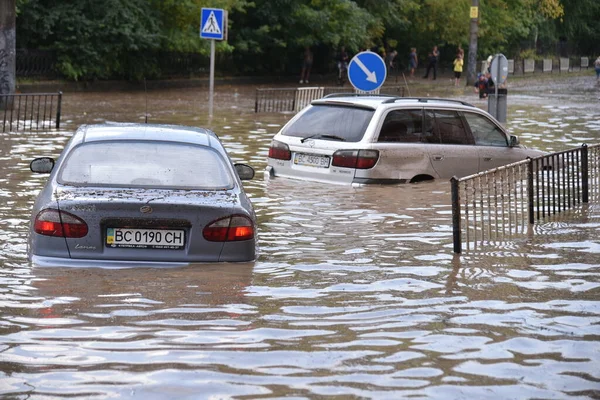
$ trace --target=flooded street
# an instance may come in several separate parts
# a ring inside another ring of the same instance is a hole
[[[0,398],[30,398],[257,399],[261,398],[394,399],[402,398],[453,399],[600,399],[600,204],[597,200],[534,226],[532,234],[455,256],[452,251],[452,229],[449,181],[438,181],[396,186],[345,187],[262,177],[271,138],[293,114],[254,114],[254,86],[217,85],[214,118],[208,119],[207,88],[149,90],[147,96],[142,92],[64,93],[60,132],[0,133],[0,344]],[[200,264],[182,268],[91,269],[34,268],[27,262],[26,245],[31,207],[47,176],[31,174],[28,163],[36,156],[57,156],[76,128],[82,123],[143,122],[147,113],[149,122],[205,126],[217,132],[235,162],[247,162],[257,170],[256,178],[243,183],[258,215],[259,258],[247,264]],[[509,89],[508,127],[526,146],[554,152],[600,141],[600,89],[590,75],[542,82],[534,89],[517,80]],[[461,98],[487,110],[471,89],[421,86],[411,87],[411,94]]]

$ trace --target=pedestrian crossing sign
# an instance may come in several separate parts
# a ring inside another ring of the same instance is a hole
[[[202,8],[201,13],[200,33],[200,37],[206,39],[223,40],[227,40],[226,30],[227,32],[227,15],[226,11],[222,9],[206,8]]]

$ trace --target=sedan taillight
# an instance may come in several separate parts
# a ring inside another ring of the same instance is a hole
[[[379,152],[376,150],[338,150],[333,155],[332,166],[360,169],[368,169],[373,167],[378,162]]]
[[[271,158],[283,160],[287,161],[291,159],[291,152],[288,145],[279,141],[273,140],[269,149],[268,157]]]
[[[216,220],[210,223],[203,229],[203,235],[206,240],[216,242],[239,241],[254,239],[254,225],[251,219],[245,216],[237,215]]]
[[[63,237],[68,238],[80,238],[86,236],[88,232],[88,227],[85,221],[72,214],[54,209],[44,209],[37,214],[34,223],[34,231],[39,234],[47,236]]]

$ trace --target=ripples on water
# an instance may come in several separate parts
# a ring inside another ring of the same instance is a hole
[[[143,104],[136,94],[65,94],[66,130],[61,132],[10,134],[1,135],[0,242],[0,396],[12,398],[96,398],[119,397],[158,398],[363,398],[394,399],[405,397],[440,399],[487,398],[600,398],[600,218],[595,204],[536,226],[532,235],[489,244],[459,257],[453,257],[449,183],[432,182],[394,187],[347,188],[258,177],[246,185],[258,214],[260,256],[254,264],[202,265],[172,269],[32,269],[25,260],[29,210],[46,177],[29,173],[28,162],[37,155],[56,156],[78,123],[139,119],[139,110],[130,104]],[[212,122],[203,120],[197,91],[162,91],[150,95],[161,98],[149,112],[157,122],[209,125],[220,135],[235,160],[249,162],[260,172],[264,167],[270,138],[290,116],[251,114],[252,94],[235,87]],[[577,103],[537,105],[525,98],[511,107],[508,127],[528,145],[548,150],[559,150],[598,140],[600,114]],[[170,110],[187,106],[175,115]]]

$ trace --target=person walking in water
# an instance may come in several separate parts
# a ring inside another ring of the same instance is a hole
[[[410,77],[414,79],[414,74],[415,70],[418,66],[418,58],[416,48],[413,47],[409,56],[409,63]]]
[[[300,79],[299,83],[301,84],[305,83],[309,84],[309,78],[313,61],[313,54],[309,46],[306,46],[305,48],[301,73]]]
[[[464,64],[462,56],[458,53],[453,63],[454,67],[453,69],[455,77],[455,80],[454,85],[459,87],[461,75],[463,70],[463,64]]]

